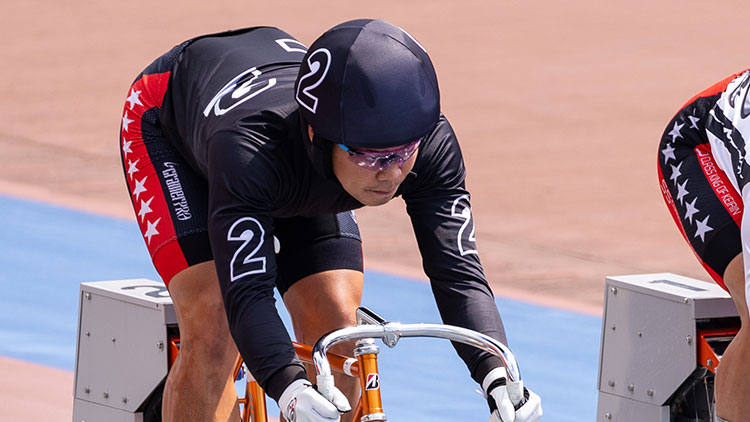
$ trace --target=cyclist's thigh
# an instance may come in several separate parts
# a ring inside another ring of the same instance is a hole
[[[274,220],[275,234],[279,241],[280,247],[277,257],[277,288],[283,296],[292,285],[309,276],[333,270],[349,270],[359,273],[363,272],[363,260],[360,234],[353,212],[343,212],[338,214],[280,219]]]
[[[226,342],[232,343],[222,297],[213,260],[188,267],[178,273],[172,278],[169,289],[177,314],[180,330],[181,340],[199,342],[203,344],[220,344]]]
[[[745,273],[742,253],[731,261],[726,270],[723,277],[726,286],[734,302],[742,321],[743,326],[747,325],[749,321],[748,309],[746,300],[745,281]]]
[[[708,141],[702,131],[692,126],[690,118],[696,114],[710,118],[700,107],[709,106],[699,100],[681,110],[672,120],[665,131],[659,146],[659,179],[662,192],[672,215],[683,235],[704,267],[716,282],[726,289],[723,276],[729,264],[742,250],[740,229],[743,212],[742,199],[727,177],[717,164]]]
[[[362,252],[358,229],[352,213],[277,221],[276,225],[281,247],[277,261],[279,276],[277,284],[292,320],[294,331],[298,341],[312,343],[325,333],[338,328],[356,323],[355,312],[361,301],[363,281],[362,266]]]
[[[160,123],[160,112],[173,64],[182,46],[176,47],[147,67],[130,88],[124,108],[120,140],[122,161],[128,188],[140,229],[156,268],[167,286],[174,275],[186,268],[212,259],[207,232],[207,207],[208,197],[206,181],[191,168],[186,161],[171,144],[162,131]]]

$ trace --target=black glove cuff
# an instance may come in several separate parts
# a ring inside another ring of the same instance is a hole
[[[487,396],[488,405],[490,409],[490,414],[497,410],[497,405],[494,399],[490,393],[496,388],[501,386],[505,386],[507,383],[507,379],[503,377],[504,378],[499,378],[490,383],[488,387],[486,392]]]
[[[492,382],[489,386],[487,390],[487,397],[488,405],[490,409],[490,414],[497,410],[497,405],[494,399],[490,393],[494,388],[507,385],[507,380],[503,377]],[[514,410],[517,411],[529,400],[530,394],[528,389],[524,387],[524,396],[520,402],[514,406]]]

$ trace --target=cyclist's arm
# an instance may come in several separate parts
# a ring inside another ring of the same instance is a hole
[[[211,164],[209,171],[209,234],[231,333],[240,353],[254,377],[272,398],[278,401],[284,389],[295,379],[305,378],[304,369],[294,353],[290,338],[276,310],[273,290],[275,286],[276,270],[273,236],[272,218],[269,211],[272,203],[272,188],[275,184],[273,168],[265,158],[256,155],[252,149],[245,150],[228,139],[219,138],[212,141],[208,157]]]
[[[407,185],[403,194],[419,246],[425,272],[429,278],[439,311],[444,323],[468,328],[481,332],[507,344],[504,328],[490,288],[485,278],[474,239],[474,223],[471,213],[469,194],[464,185],[465,171],[460,149],[454,134],[446,120],[442,119],[437,128],[423,147],[413,170],[416,175]],[[502,365],[499,359],[486,352],[465,345],[453,344],[458,353],[467,365],[474,379],[480,384],[490,370]]]

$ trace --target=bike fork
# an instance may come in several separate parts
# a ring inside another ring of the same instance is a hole
[[[380,392],[380,383],[377,362],[377,356],[379,352],[379,348],[376,344],[374,339],[367,339],[357,340],[354,355],[358,360],[360,371],[360,382],[363,413],[359,422],[385,421],[388,419],[383,411]]]

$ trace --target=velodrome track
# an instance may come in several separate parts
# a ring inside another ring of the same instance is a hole
[[[123,218],[116,225],[132,221],[133,215],[123,184],[116,139],[122,107],[130,81],[146,64],[176,43],[197,34],[254,25],[278,25],[307,43],[333,24],[356,17],[383,17],[407,29],[429,50],[437,69],[445,112],[459,136],[465,154],[482,261],[499,297],[519,299],[573,311],[575,316],[599,314],[605,275],[668,271],[706,279],[668,216],[656,185],[656,144],[666,123],[682,103],[698,91],[729,74],[748,67],[745,25],[740,24],[750,7],[746,1],[730,0],[717,4],[695,0],[665,0],[657,2],[521,2],[444,0],[357,2],[342,0],[263,2],[177,0],[113,2],[28,0],[3,4],[0,53],[0,193],[96,212],[80,216],[85,227],[104,215]],[[90,275],[95,279],[115,278],[110,269],[122,266],[150,271],[144,249],[136,262],[109,264],[119,252],[119,245],[106,253],[107,271],[89,273],[92,264],[71,268],[56,250],[44,256],[4,258],[0,279],[0,314],[14,316],[0,324],[0,332],[33,337],[13,330],[23,319],[7,309],[31,305],[30,319],[64,298],[38,281],[58,280],[55,264],[70,269],[73,285]],[[57,365],[4,351],[0,354],[42,363],[44,367],[0,359],[0,406],[20,406],[25,413],[9,420],[69,420],[70,366]],[[422,280],[417,249],[399,200],[384,207],[359,212],[368,268]],[[18,222],[4,218],[0,241],[2,252],[19,252],[26,239],[37,239],[31,251],[62,244],[77,252],[77,240],[25,212],[15,218],[37,227],[9,235]],[[563,349],[560,353],[586,353],[586,368],[595,369],[599,335],[588,334],[588,343]],[[36,344],[37,349],[71,354],[70,322],[66,330],[48,329],[68,345]],[[513,348],[522,347],[526,321],[514,327],[513,317],[505,313]],[[22,286],[42,302],[9,295],[15,286]],[[43,404],[35,398],[43,384],[54,399]],[[57,324],[74,314],[56,315],[45,323]],[[575,389],[561,386],[545,400]],[[7,212],[9,197],[3,197],[1,213]],[[581,407],[593,409],[593,394]],[[525,375],[532,379],[530,364],[523,365]],[[25,272],[9,271],[26,262]],[[402,317],[379,308],[387,317]]]
[[[0,300],[0,355],[15,359],[11,361],[0,360],[0,365],[12,368],[4,376],[22,377],[21,389],[8,388],[10,383],[0,390],[0,414],[3,420],[69,420],[72,400],[72,371],[74,366],[79,284],[83,282],[147,277],[158,279],[144,248],[135,222],[96,215],[40,203],[0,196],[0,220],[17,222],[0,229],[4,239],[14,239],[13,246],[0,248],[0,264],[4,269],[0,279],[4,292]],[[517,357],[526,383],[544,397],[547,420],[577,422],[594,420],[596,406],[596,381],[600,318],[507,299],[499,298],[498,302],[509,334],[509,343]],[[436,340],[403,339],[393,351],[383,347],[380,360],[384,405],[390,420],[484,420],[487,416],[486,404],[474,391],[477,387],[448,342]],[[363,303],[390,320],[405,322],[440,322],[428,283],[367,270]],[[14,361],[19,360],[56,369],[51,372]],[[44,401],[50,395],[54,402],[39,406],[27,393]],[[47,419],[41,412],[51,411],[56,417]]]

